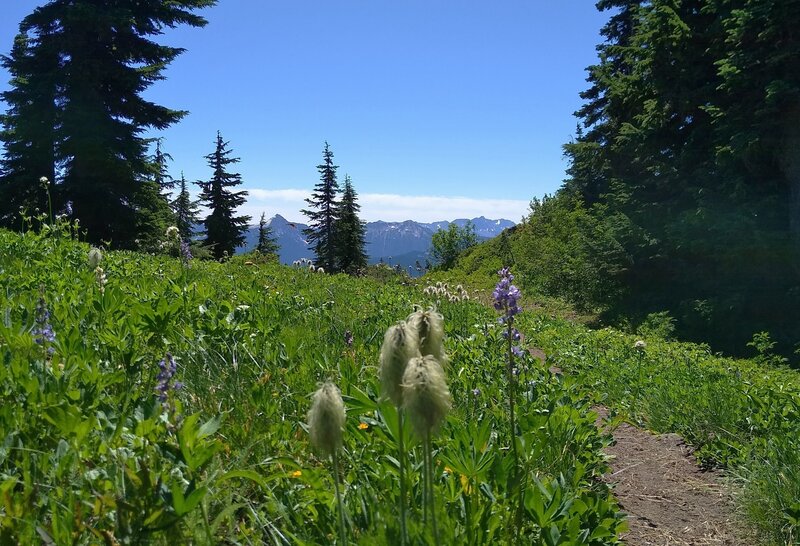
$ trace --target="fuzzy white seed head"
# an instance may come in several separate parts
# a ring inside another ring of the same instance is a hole
[[[314,272],[316,272],[316,269],[313,264],[312,264],[308,266],[308,270],[313,273]]]
[[[386,332],[380,354],[379,376],[381,383],[383,397],[391,400],[397,407],[401,407],[403,402],[403,377],[409,360],[416,356],[420,356],[419,349],[419,343],[415,333],[406,323],[400,323],[390,327]]]
[[[180,235],[179,230],[176,226],[169,226],[166,231],[166,235],[167,239],[174,240],[175,240],[179,239]]]
[[[436,431],[444,419],[451,406],[451,399],[442,366],[434,357],[429,355],[422,357],[415,357],[409,361],[404,374],[403,383],[404,392],[403,405],[408,415],[416,434],[421,438],[425,438],[427,434]]]
[[[308,421],[311,443],[322,455],[329,456],[342,445],[343,428],[345,423],[345,409],[341,394],[337,386],[328,381],[321,386],[314,394],[311,408],[308,414]]]
[[[443,343],[444,334],[443,319],[442,315],[437,312],[431,307],[427,311],[419,310],[409,315],[406,322],[410,328],[415,334],[419,341],[419,348],[421,355],[432,355],[440,362],[442,366],[446,365],[448,360],[444,350]]]
[[[89,266],[93,269],[97,268],[102,260],[102,254],[101,250],[93,246],[88,253],[88,262]]]
[[[325,271],[323,267],[318,267],[316,271],[321,274],[325,273]]]
[[[641,340],[637,340],[634,344],[634,348],[637,350],[642,351],[646,348],[646,344],[645,341]]]

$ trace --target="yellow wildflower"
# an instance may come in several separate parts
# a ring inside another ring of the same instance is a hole
[[[302,471],[298,470],[296,470],[292,472],[291,477],[296,478],[298,478],[302,476]]]
[[[369,425],[363,422],[362,422],[358,425],[358,429],[361,430],[367,430],[369,427]]]

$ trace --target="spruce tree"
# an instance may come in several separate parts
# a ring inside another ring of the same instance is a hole
[[[25,33],[17,35],[10,55],[1,57],[0,63],[11,75],[11,89],[0,94],[0,98],[8,105],[7,111],[0,119],[2,126],[0,137],[4,150],[0,165],[0,225],[10,227],[14,225],[20,209],[48,211],[49,205],[46,190],[40,182],[40,177],[46,177],[52,183],[50,187],[51,197],[56,198],[55,175],[58,161],[56,155],[56,129],[58,114],[56,102],[57,90],[55,78],[60,65],[59,55],[52,38],[52,28],[46,27],[34,38]]]
[[[323,152],[323,162],[316,167],[320,174],[320,180],[316,185],[311,197],[305,201],[315,210],[301,210],[301,212],[309,218],[309,227],[303,231],[310,242],[316,257],[316,265],[324,268],[326,272],[334,272],[337,266],[335,239],[335,225],[338,218],[338,208],[336,198],[339,189],[336,172],[338,166],[333,164],[333,153],[326,141]]]
[[[205,157],[213,172],[212,178],[206,182],[197,182],[201,188],[200,201],[210,212],[203,222],[205,229],[204,245],[208,247],[215,258],[219,259],[226,255],[232,256],[236,248],[244,244],[250,216],[235,216],[236,209],[244,203],[248,192],[244,191],[232,191],[231,188],[242,185],[241,174],[228,172],[229,166],[238,163],[241,159],[230,157],[232,151],[228,148],[229,142],[225,142],[218,131],[215,146],[215,151]]]
[[[201,28],[207,21],[194,13],[198,9],[214,5],[215,0],[176,0],[169,2],[142,2],[102,0],[53,0],[38,8],[22,21],[20,30],[35,37],[34,48],[43,52],[52,44],[59,63],[58,70],[53,70],[58,118],[55,124],[57,163],[63,170],[59,188],[62,202],[71,202],[73,211],[92,242],[112,241],[115,246],[132,247],[136,236],[137,216],[144,201],[140,190],[151,168],[147,157],[148,141],[142,134],[149,129],[164,129],[182,118],[186,112],[170,109],[147,100],[142,95],[152,84],[161,79],[166,66],[184,50],[162,45],[149,38],[183,24]]]
[[[265,255],[274,254],[278,254],[279,246],[275,238],[269,225],[267,225],[264,212],[262,212],[259,223],[258,240],[256,250],[260,253]]]
[[[350,177],[346,175],[344,183],[344,189],[341,201],[338,206],[338,218],[335,224],[335,245],[338,270],[350,274],[354,274],[367,266],[367,256],[365,252],[365,238],[366,224],[359,219],[360,206],[357,202],[357,195],[352,185]]]
[[[198,201],[192,200],[184,174],[181,171],[181,178],[179,182],[180,189],[176,198],[172,201],[171,205],[175,218],[175,224],[179,231],[181,239],[187,241],[192,239],[195,234],[195,228],[199,222],[199,210]]]

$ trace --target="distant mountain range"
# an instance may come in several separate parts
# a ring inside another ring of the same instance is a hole
[[[423,266],[428,255],[433,234],[440,229],[446,229],[451,222],[447,221],[423,223],[408,220],[403,222],[388,222],[380,221],[366,223],[366,250],[370,263],[384,262],[393,266],[398,264],[405,269],[414,265],[418,259]],[[286,265],[302,258],[313,259],[313,253],[307,243],[303,231],[308,225],[289,221],[277,214],[268,223],[280,247],[279,254],[280,261]],[[514,226],[514,222],[505,219],[493,220],[482,217],[471,219],[457,219],[452,222],[460,227],[471,221],[479,238],[488,239],[499,235],[504,229]],[[247,233],[245,246],[239,252],[249,251],[257,245],[258,227],[253,225]]]

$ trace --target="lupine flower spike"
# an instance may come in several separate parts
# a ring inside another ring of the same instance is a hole
[[[332,460],[337,502],[339,514],[339,528],[341,543],[346,545],[346,538],[343,507],[340,492],[338,461],[337,452],[342,443],[342,435],[346,417],[344,404],[339,389],[331,382],[325,382],[314,394],[311,408],[308,415],[308,423],[312,445],[323,455],[330,456]]]
[[[521,294],[517,287],[511,284],[514,278],[508,267],[504,267],[498,273],[500,278],[493,293],[494,308],[503,314],[498,321],[506,326],[503,336],[506,342],[507,376],[507,381],[510,415],[510,441],[514,467],[514,481],[517,485],[517,499],[518,503],[515,518],[515,540],[518,541],[521,526],[523,493],[519,476],[519,462],[516,443],[515,400],[516,381],[515,377],[517,370],[514,365],[514,357],[521,357],[523,353],[517,342],[520,342],[520,333],[514,326],[514,317],[521,312],[518,302]]]
[[[35,326],[32,332],[34,337],[34,341],[45,349],[48,356],[54,354],[54,349],[50,344],[55,342],[56,337],[53,329],[50,323],[50,313],[43,295],[37,303],[35,314]]]
[[[173,381],[175,375],[177,371],[177,365],[175,359],[170,353],[166,353],[165,358],[160,361],[158,365],[160,370],[157,379],[155,390],[156,396],[163,406],[165,410],[171,411],[172,407],[169,401],[169,396],[170,392],[176,391],[180,390],[183,386],[182,382]]]

